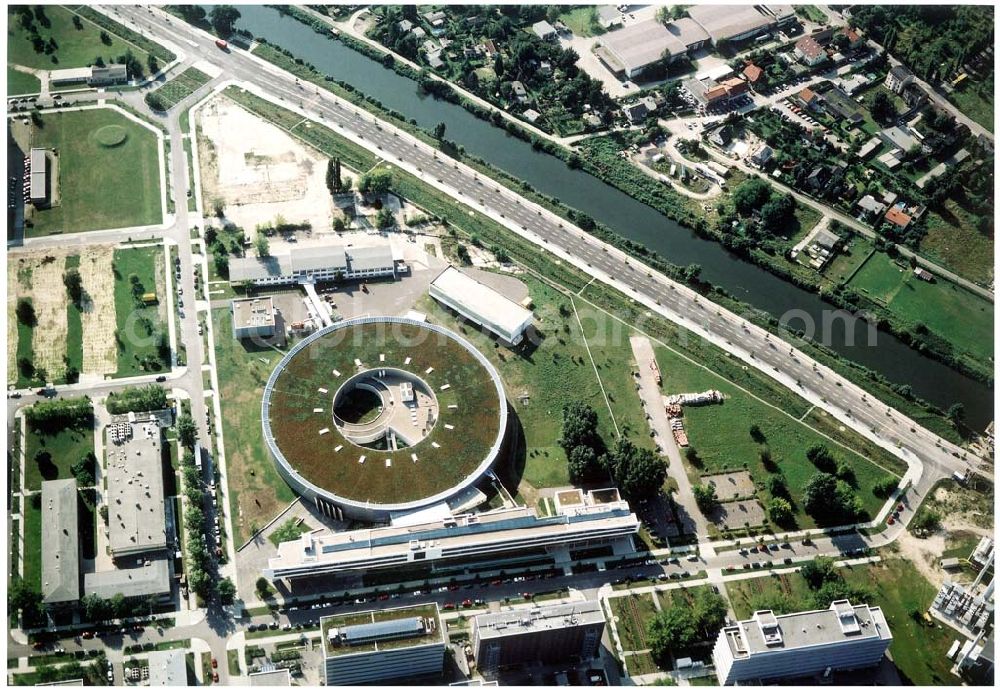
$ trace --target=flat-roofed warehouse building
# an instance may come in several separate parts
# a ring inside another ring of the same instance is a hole
[[[42,579],[42,598],[45,606],[71,605],[80,599],[80,566],[77,486],[74,478],[41,482],[41,510],[43,515],[41,541]]]
[[[258,337],[269,338],[275,335],[276,315],[272,297],[266,296],[257,298],[233,299],[231,305],[233,320],[233,337],[237,339]]]
[[[687,8],[688,16],[700,25],[710,37],[713,44],[718,45],[720,41],[729,41],[736,42],[746,40],[791,22],[795,19],[794,8],[786,5],[692,5]]]
[[[522,608],[478,615],[472,621],[472,646],[476,658],[477,668],[482,675],[491,677],[503,669],[523,664],[542,663],[549,665],[588,661],[597,657],[605,625],[605,617],[598,600],[538,607]]]
[[[320,530],[304,534],[296,540],[280,543],[276,557],[271,558],[263,574],[271,580],[313,577],[319,575],[404,567],[415,564],[487,563],[492,566],[511,561],[566,554],[572,549],[603,545],[622,549],[615,552],[628,552],[633,549],[631,539],[639,530],[640,523],[626,501],[619,500],[615,490],[613,499],[563,507],[555,515],[540,517],[534,508],[523,507],[507,508],[476,514],[457,515],[419,524],[381,527],[334,533]]]
[[[807,677],[825,673],[829,669],[833,671],[862,669],[875,666],[881,661],[893,638],[881,608],[864,605],[852,606],[848,600],[833,601],[829,609],[794,613],[778,616],[768,610],[756,612],[752,618],[724,628],[720,632],[713,651],[713,659],[719,683],[725,685],[756,683]]]
[[[400,608],[339,615],[321,618],[323,641],[325,684],[329,686],[363,684],[395,679],[440,674],[444,667],[445,641],[445,628],[436,603],[431,603]]]
[[[156,420],[129,423],[124,436],[116,441],[111,440],[107,450],[107,501],[109,509],[108,531],[111,554],[115,560],[127,556],[163,550],[167,547],[166,521],[165,517],[161,428]]]
[[[188,686],[186,659],[186,651],[182,649],[174,649],[165,651],[153,651],[149,653],[147,661],[149,672],[149,686]]]
[[[44,202],[47,198],[47,161],[46,150],[42,148],[31,148],[29,156],[30,168],[29,191],[29,195],[31,203],[37,203]]]
[[[391,245],[382,244],[364,247],[324,246],[309,246],[295,248],[284,254],[262,258],[254,257],[232,258],[229,265],[229,282],[248,282],[258,285],[278,285],[312,281],[326,281],[368,279],[396,276],[396,261]]]
[[[700,25],[688,18],[682,18],[666,25],[654,19],[636,23],[608,33],[601,37],[600,46],[596,51],[597,57],[613,72],[631,78],[640,75],[648,66],[664,61],[669,62],[699,48],[709,41],[709,36]]]
[[[533,319],[533,312],[454,267],[448,266],[430,285],[429,292],[432,297],[467,319],[485,328],[508,344],[515,345],[521,342],[527,329],[531,326]]]

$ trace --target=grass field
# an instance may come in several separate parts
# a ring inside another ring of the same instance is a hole
[[[957,685],[960,681],[948,672],[952,663],[945,656],[957,633],[945,627],[923,625],[911,616],[913,612],[925,613],[938,590],[905,560],[891,557],[881,563],[843,571],[846,581],[850,584],[864,587],[875,595],[871,604],[881,607],[895,639],[889,650],[898,668],[904,684],[921,685]]]
[[[50,24],[47,28],[36,19],[34,25],[45,43],[54,38],[57,48],[50,54],[35,51],[30,38],[30,34],[13,11],[8,10],[8,39],[7,50],[8,62],[39,69],[49,70],[88,66],[101,56],[106,63],[114,62],[129,49],[145,65],[147,58],[147,52],[111,32],[107,34],[110,43],[102,42],[100,28],[87,19],[81,19],[81,28],[77,30],[72,21],[74,13],[64,7],[49,5],[44,10]]]
[[[210,76],[193,67],[187,69],[152,92],[162,100],[164,110],[168,110],[210,80]]]
[[[581,401],[591,406],[598,415],[600,432],[608,444],[613,440],[614,428],[595,373],[587,354],[583,337],[568,298],[548,285],[531,277],[523,276],[535,305],[535,324],[542,338],[537,348],[519,355],[496,345],[495,340],[463,324],[428,296],[421,300],[417,308],[428,314],[431,321],[457,331],[467,338],[494,363],[501,375],[508,400],[514,408],[524,433],[526,457],[522,479],[535,488],[569,485],[566,457],[558,442],[561,432],[561,411],[564,406],[574,401]]]
[[[28,426],[25,453],[25,487],[29,490],[40,490],[42,481],[67,478],[72,478],[71,467],[89,452],[94,452],[94,434],[92,426],[79,430],[65,428],[55,434],[45,435],[33,429],[29,422]],[[42,451],[48,452],[52,462],[43,469],[35,462],[35,454]]]
[[[618,598],[612,598],[608,600],[616,624],[617,632],[624,650],[629,651],[639,651],[649,648],[646,634],[650,620],[654,617],[657,611],[651,594],[631,594]]]
[[[870,241],[860,236],[854,236],[849,243],[849,247],[837,254],[834,258],[823,270],[823,277],[833,285],[840,285],[849,279],[875,248]]]
[[[229,497],[235,544],[239,547],[258,528],[265,524],[295,498],[295,494],[281,478],[269,456],[263,438],[260,421],[260,397],[267,379],[282,355],[278,350],[260,348],[229,338],[232,330],[232,316],[228,310],[213,310],[213,331],[218,337],[215,341],[216,359],[222,409],[222,421],[229,482]]]
[[[948,199],[945,203],[944,210],[937,209],[928,211],[926,219],[927,233],[920,243],[920,252],[966,278],[984,285],[992,282],[994,267],[994,238],[977,230],[975,220],[956,201]]]
[[[955,91],[948,95],[948,100],[957,106],[961,112],[990,131],[994,132],[994,103],[990,96],[993,92],[993,79],[991,75],[988,81],[980,85],[967,85]]]
[[[13,69],[7,66],[7,95],[10,96],[26,94],[35,94],[40,92],[41,88],[41,84],[36,76]]]
[[[97,108],[89,110],[44,114],[41,126],[33,126],[31,146],[54,149],[58,154],[57,206],[34,211],[31,218],[33,226],[25,229],[27,237],[153,224],[161,222],[160,172],[157,139],[151,131],[110,108]],[[116,144],[117,137],[123,130],[125,139]]]
[[[41,585],[41,520],[40,493],[37,498],[37,506],[35,498],[25,498],[23,514],[24,518],[24,556],[22,577],[27,585],[40,589]]]
[[[572,31],[574,35],[584,37],[601,35],[606,32],[599,22],[596,7],[587,6],[574,8],[563,12],[559,15],[559,19]]]
[[[717,389],[727,396],[723,404],[684,408],[684,423],[691,443],[702,461],[702,466],[694,471],[706,474],[725,469],[740,469],[746,467],[757,484],[763,484],[769,474],[759,459],[760,446],[749,435],[750,426],[755,424],[759,426],[780,472],[784,475],[793,499],[798,500],[804,485],[817,470],[806,458],[805,451],[815,443],[825,443],[837,459],[848,463],[854,470],[857,481],[857,493],[867,511],[874,516],[883,502],[871,493],[872,486],[890,472],[879,468],[859,455],[823,438],[811,428],[747,394],[716,374],[695,366],[663,347],[657,347],[656,351],[665,393],[694,392]],[[816,525],[796,501],[794,507],[796,520],[800,528],[810,528]],[[765,506],[771,498],[764,489],[760,489],[757,496]]]
[[[904,321],[911,325],[922,323],[935,333],[949,340],[959,352],[964,352],[979,363],[988,363],[993,354],[993,306],[986,300],[956,285],[941,279],[929,283],[915,277],[911,271],[896,264],[885,254],[877,253],[868,260],[850,283],[851,287],[887,306]]]
[[[812,594],[799,572],[787,574],[777,574],[736,581],[727,582],[726,589],[730,602],[737,619],[741,620],[750,618],[756,610],[771,609],[778,615],[812,608]]]
[[[34,364],[33,335],[33,327],[22,323],[19,320],[16,325],[17,329],[17,345],[16,354],[17,360],[25,359]],[[30,379],[25,377],[19,367],[17,370],[17,387],[24,387],[39,382],[41,378],[35,377]],[[17,319],[12,315],[8,315],[9,319]]]
[[[115,290],[115,303],[118,338],[118,369],[116,376],[127,376],[159,371],[169,366],[169,355],[164,360],[159,352],[157,334],[166,333],[164,265],[162,246],[119,249],[114,250]],[[130,278],[133,274],[137,276],[145,292],[155,292],[161,303],[137,307],[133,297]]]

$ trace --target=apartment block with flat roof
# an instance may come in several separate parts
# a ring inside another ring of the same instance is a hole
[[[713,659],[719,684],[724,685],[765,683],[771,681],[809,677],[831,671],[863,669],[878,665],[892,641],[892,636],[881,608],[864,605],[853,606],[847,599],[832,602],[828,609],[794,613],[777,616],[770,610],[757,611],[752,618],[724,628],[720,632],[713,651]]]
[[[445,628],[436,603],[432,603],[399,608],[338,615],[321,618],[325,682],[326,686],[364,684],[396,679],[438,674],[443,670],[445,647]]]
[[[472,646],[476,658],[477,668],[482,675],[492,677],[505,668],[530,663],[555,664],[588,661],[597,657],[605,625],[604,613],[598,600],[515,609],[477,615],[472,621]]]

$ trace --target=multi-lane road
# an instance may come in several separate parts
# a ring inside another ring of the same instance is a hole
[[[912,465],[921,463],[925,471],[946,475],[978,464],[965,450],[933,434],[899,412],[885,406],[856,385],[798,351],[779,338],[716,305],[526,199],[424,143],[323,90],[301,83],[292,75],[238,48],[224,54],[215,46],[213,36],[158,11],[151,12],[141,7],[119,7],[106,10],[151,36],[169,42],[220,66],[229,78],[315,120],[323,122],[392,163],[411,172],[555,254],[575,264],[595,278],[618,288],[655,311],[680,323],[776,379]]]

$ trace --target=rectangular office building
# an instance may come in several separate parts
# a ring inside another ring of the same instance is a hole
[[[123,423],[116,430],[121,430],[121,434],[109,437],[110,443],[107,450],[107,498],[109,510],[108,532],[112,557],[117,561],[123,557],[164,550],[167,546],[163,475],[161,428],[157,420]]]
[[[323,639],[325,682],[326,686],[365,684],[402,678],[413,678],[428,675],[439,675],[443,669],[446,644],[445,629],[437,605],[432,603],[401,608],[331,616],[320,619]]]
[[[713,653],[713,659],[719,683],[725,685],[762,683],[821,675],[829,671],[864,669],[878,665],[893,639],[881,608],[865,605],[853,606],[846,600],[832,602],[828,609],[775,616],[771,610],[757,611],[752,618],[721,629]]]
[[[482,614],[475,617],[472,624],[472,644],[479,672],[485,676],[495,676],[499,670],[522,664],[541,663],[549,665],[587,661],[597,658],[605,624],[604,614],[598,600],[584,602],[525,608]]]

